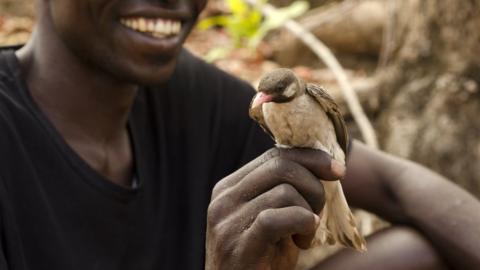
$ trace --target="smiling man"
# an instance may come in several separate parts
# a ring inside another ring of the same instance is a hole
[[[251,269],[293,269],[300,249],[310,245],[324,203],[323,188],[318,179],[334,180],[344,176],[346,167],[333,161],[324,152],[301,149],[285,150],[271,149],[273,143],[247,116],[248,105],[254,93],[249,85],[228,75],[192,56],[181,47],[206,1],[199,0],[37,0],[38,20],[32,38],[24,47],[2,48],[0,55],[0,269],[16,270],[155,269]],[[432,172],[413,164],[368,149],[355,142],[351,148],[344,187],[351,204],[373,211],[393,222],[410,227],[394,227],[369,239],[369,254],[363,257],[345,252],[317,267],[321,269],[437,269],[446,263],[464,270],[480,264],[479,202],[473,197]]]

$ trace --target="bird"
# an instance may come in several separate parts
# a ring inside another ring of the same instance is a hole
[[[300,147],[321,150],[327,153],[334,159],[344,164],[349,140],[346,126],[338,106],[324,88],[315,84],[305,82],[294,74],[292,70],[284,68],[280,68],[267,73],[261,78],[257,89],[257,93],[251,101],[249,112],[250,117],[258,123],[275,141],[277,147],[284,148]],[[327,244],[331,245],[338,243],[362,252],[367,250],[365,240],[358,230],[355,219],[348,205],[339,180],[335,181],[321,181],[325,191],[325,205],[320,216],[320,223],[317,229],[314,242],[318,244]]]

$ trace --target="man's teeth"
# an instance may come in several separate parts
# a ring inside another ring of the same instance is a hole
[[[134,18],[124,18],[119,21],[125,26],[139,32],[150,34],[156,37],[162,37],[173,36],[179,34],[181,29],[181,22],[179,21],[160,19],[135,18]]]

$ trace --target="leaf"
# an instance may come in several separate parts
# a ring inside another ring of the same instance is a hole
[[[274,29],[278,28],[282,26],[289,20],[299,16],[308,10],[310,4],[306,1],[294,1],[290,6],[278,9],[271,14],[262,24],[254,36],[253,35],[249,41],[248,46],[252,48],[257,47],[260,42],[265,36],[268,32]]]
[[[228,0],[227,3],[230,9],[233,14],[242,14],[247,12],[248,10],[248,5],[242,0]]]
[[[250,5],[244,0],[226,0],[232,14],[212,17],[202,20],[198,25],[198,29],[207,29],[216,26],[223,26],[232,39],[235,46],[239,47],[246,44],[251,49],[255,48],[268,32],[273,29],[280,27],[287,21],[302,14],[308,9],[309,5],[307,1],[296,1],[289,6],[284,8],[278,9],[268,18],[264,18],[261,11],[262,7],[268,0],[257,0],[256,5]]]
[[[231,48],[229,47],[215,47],[208,52],[206,56],[203,57],[203,58],[206,62],[211,63],[224,58],[231,52]]]
[[[226,16],[220,15],[222,16],[216,16],[203,19],[197,24],[197,28],[201,30],[206,30],[212,27],[217,26],[225,26],[229,24],[229,18]]]
[[[270,30],[280,27],[290,19],[292,19],[301,15],[308,10],[310,4],[306,1],[294,1],[290,6],[278,9],[271,14],[266,20],[262,26]]]

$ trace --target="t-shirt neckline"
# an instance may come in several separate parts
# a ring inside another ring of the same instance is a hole
[[[19,87],[21,97],[34,117],[40,122],[45,129],[51,136],[60,153],[65,156],[76,172],[88,183],[101,191],[122,201],[127,201],[133,197],[139,190],[143,189],[143,179],[139,164],[140,155],[138,150],[139,142],[135,133],[135,122],[131,114],[129,118],[127,126],[132,146],[132,150],[134,155],[134,166],[135,176],[137,180],[137,187],[133,188],[118,185],[108,179],[95,170],[73,150],[63,138],[53,124],[38,106],[34,100],[23,77],[20,67],[19,60],[12,49],[5,53],[7,60],[7,64],[14,77],[16,83]],[[135,108],[136,101],[133,106]]]

